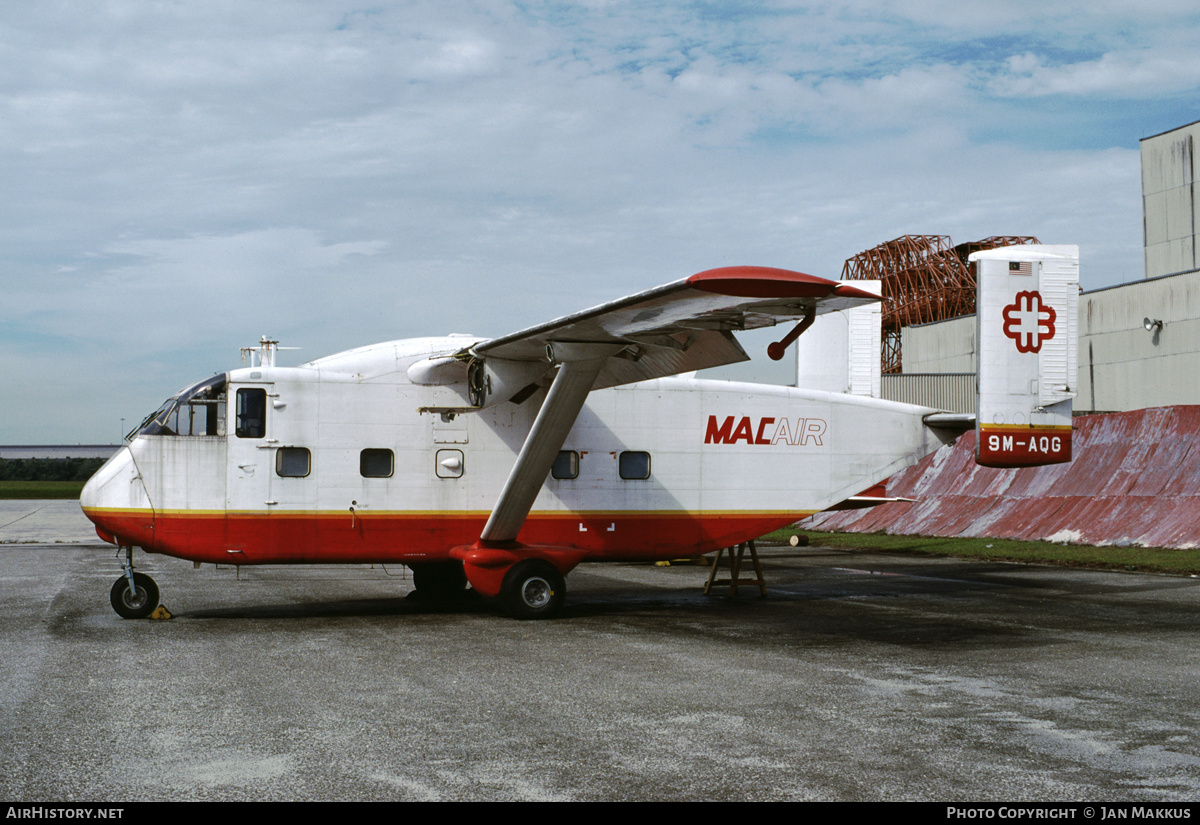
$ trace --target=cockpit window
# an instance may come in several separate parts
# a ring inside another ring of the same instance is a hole
[[[127,438],[133,435],[220,436],[225,435],[225,422],[227,374],[221,373],[191,385],[169,399],[139,425]]]
[[[237,390],[236,418],[235,433],[238,438],[261,438],[265,436],[266,428],[266,390],[261,388],[242,388]]]

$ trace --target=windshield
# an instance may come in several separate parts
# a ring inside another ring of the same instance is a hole
[[[127,435],[127,440],[134,435],[219,436],[225,435],[225,418],[227,374],[220,373],[190,386],[170,398]]]

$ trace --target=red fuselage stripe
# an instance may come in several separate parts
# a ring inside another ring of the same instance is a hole
[[[135,545],[150,551],[201,562],[245,564],[278,563],[371,563],[447,560],[451,548],[477,541],[488,514],[462,514],[240,513],[153,513],[149,511],[93,510],[87,516],[121,543]],[[627,513],[531,514],[520,531],[519,540],[525,543],[577,548],[588,551],[585,560],[626,561],[660,559],[702,554],[743,542],[792,523],[810,513]]]

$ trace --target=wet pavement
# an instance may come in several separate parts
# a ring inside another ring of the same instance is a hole
[[[481,600],[436,605],[412,599],[405,569],[361,566],[214,568],[136,552],[135,563],[156,578],[174,620],[126,622],[112,612],[107,593],[120,568],[112,549],[91,538],[61,502],[6,502],[0,526],[0,650],[0,798],[29,801],[238,800],[1003,800],[1170,801],[1200,799],[1200,699],[1197,694],[1200,579],[854,553],[825,548],[763,548],[769,595],[703,596],[706,569],[695,566],[584,565],[569,576],[567,604],[560,619],[516,622]]]

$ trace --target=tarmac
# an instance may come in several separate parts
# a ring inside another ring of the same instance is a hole
[[[156,578],[173,620],[122,621],[111,609],[107,593],[120,568],[113,548],[98,542],[75,502],[0,502],[0,651],[0,798],[30,802],[188,800],[853,800],[1190,802],[1200,799],[1200,696],[1197,691],[1200,579],[860,553],[826,548],[762,547],[768,597],[744,586],[736,597],[702,594],[707,569],[692,565],[583,565],[569,576],[567,603],[559,619],[537,622],[512,621],[483,599],[441,604],[414,600],[404,568],[348,566],[195,569],[187,562],[135,552],[136,567]]]

